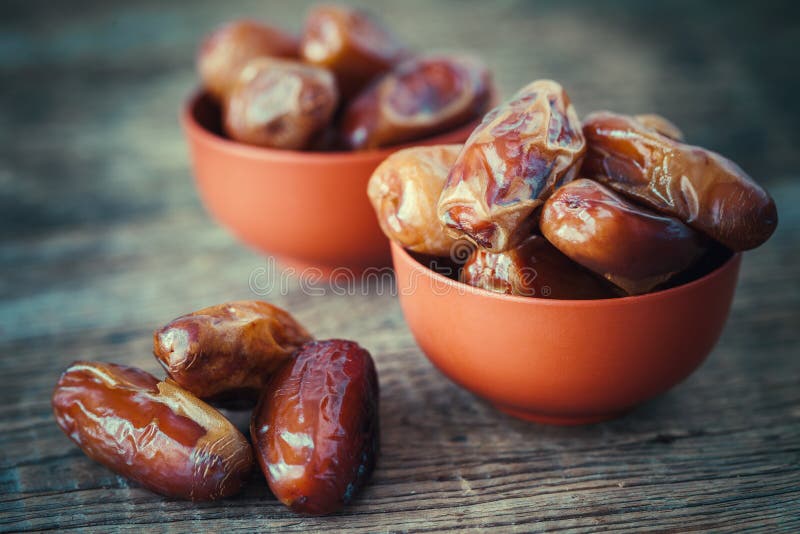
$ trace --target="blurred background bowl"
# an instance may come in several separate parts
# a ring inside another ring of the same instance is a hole
[[[550,424],[584,424],[612,418],[661,393],[685,379],[704,361],[719,339],[733,300],[742,254],[735,254],[709,275],[677,287],[639,296],[612,299],[581,301],[510,296],[479,289],[441,276],[415,260],[401,246],[391,243],[400,304],[410,330],[427,358],[453,381],[514,417]]]
[[[207,94],[200,92],[189,99],[182,113],[182,123],[189,145],[194,176],[204,206],[214,219],[227,228],[244,243],[261,252],[275,256],[281,263],[297,268],[300,275],[306,267],[328,275],[336,268],[346,268],[358,273],[371,266],[389,265],[389,249],[366,193],[367,183],[373,171],[389,154],[411,145],[459,143],[465,141],[479,121],[474,121],[449,132],[411,143],[378,150],[347,152],[305,152],[264,148],[235,142],[222,136],[219,108]]]

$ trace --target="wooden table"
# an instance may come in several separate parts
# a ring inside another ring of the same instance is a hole
[[[177,124],[178,106],[193,86],[192,54],[199,37],[220,20],[243,14],[259,15],[298,28],[306,2],[236,4],[139,2],[127,4],[83,0],[69,3],[4,2],[0,7],[0,350],[0,530],[163,531],[421,531],[445,529],[552,530],[800,530],[800,174],[797,54],[800,44],[792,1],[773,6],[685,2],[662,5],[631,1],[605,4],[457,2],[368,2],[420,49],[466,46],[480,51],[493,66],[505,94],[536,77],[555,77],[568,88],[580,114],[601,107],[627,112],[661,111],[683,127],[689,139],[731,156],[769,187],[778,202],[781,223],[769,244],[746,255],[738,291],[725,333],[707,363],[682,385],[618,420],[585,427],[565,428],[533,425],[506,417],[443,378],[424,358],[407,330],[395,297],[385,294],[307,296],[295,282],[285,291],[256,296],[250,286],[251,274],[265,266],[265,258],[244,248],[205,216],[192,185],[185,145]],[[296,517],[275,501],[259,474],[238,497],[217,503],[195,504],[162,498],[129,483],[86,458],[55,426],[48,399],[59,372],[75,358],[124,362],[159,372],[151,353],[151,331],[177,315],[220,301],[263,297],[290,310],[320,337],[354,338],[370,349],[378,363],[382,388],[383,454],[371,485],[342,514],[320,519]]]

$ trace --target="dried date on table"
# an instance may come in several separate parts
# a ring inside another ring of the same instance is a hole
[[[360,94],[348,107],[343,118],[342,136],[349,147],[355,149],[368,149],[395,145],[431,136],[465,124],[482,116],[490,105],[492,83],[490,71],[479,59],[464,55],[444,54],[415,57],[400,64]]]
[[[251,419],[251,435],[258,461],[274,495],[295,512],[316,515],[322,515],[334,512],[349,502],[370,477],[378,454],[379,438],[378,408],[379,394],[377,374],[370,354],[355,342],[337,339],[307,343],[298,353],[296,357],[286,364],[265,389]]]
[[[173,380],[199,397],[210,402],[218,402],[230,407],[251,407],[272,374],[302,345],[313,338],[287,311],[262,301],[239,301],[212,306],[177,318],[154,333],[154,355]]]
[[[661,213],[676,217],[697,230],[706,234],[734,251],[747,250],[758,246],[769,238],[777,226],[777,211],[773,199],[736,164],[720,155],[700,147],[688,145],[663,134],[663,129],[657,130],[634,118],[609,112],[595,112],[586,117],[584,127],[588,148],[581,175],[594,179],[635,200]]]
[[[307,16],[300,47],[302,58],[308,63],[329,69],[334,73],[342,96],[346,100],[353,96],[377,76],[391,69],[394,65],[408,56],[408,50],[385,26],[363,10],[342,5],[326,4],[313,7]]]
[[[546,201],[541,215],[540,228],[544,236],[557,248],[571,259],[612,282],[630,294],[646,293],[692,265],[706,251],[706,239],[676,218],[662,215],[630,203],[605,186],[588,179],[579,179],[561,187]]]
[[[170,381],[161,382],[148,373],[132,367],[100,362],[74,362],[61,376],[52,395],[52,404],[57,424],[89,457],[121,475],[137,482],[158,494],[197,501],[220,499],[237,493],[251,472],[253,461],[251,448],[244,436],[216,410]]]
[[[507,250],[527,237],[535,223],[530,216],[561,182],[570,180],[577,171],[585,149],[585,144],[579,120],[566,92],[558,83],[550,80],[538,80],[523,88],[507,102],[489,112],[467,141],[449,176],[438,205],[439,218],[457,235],[465,235],[481,246],[493,252]]]
[[[449,235],[437,217],[436,210],[438,200],[448,173],[463,145],[436,145],[409,148],[393,153],[374,171],[368,184],[367,192],[385,236],[410,250],[433,256],[450,257],[458,240]]]

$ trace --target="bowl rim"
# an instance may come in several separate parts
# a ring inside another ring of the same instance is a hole
[[[411,256],[407,250],[394,241],[390,240],[393,264],[398,256],[405,262],[411,264],[413,269],[423,275],[445,284],[455,290],[472,294],[476,296],[514,303],[531,305],[588,307],[625,305],[651,301],[662,300],[691,290],[697,286],[707,283],[739,265],[742,257],[742,252],[734,252],[731,257],[711,272],[699,278],[678,286],[645,294],[602,299],[554,299],[503,294],[476,287],[454,280],[432,270],[419,262]]]
[[[180,120],[185,130],[189,136],[196,137],[209,144],[215,145],[219,149],[246,157],[276,161],[295,162],[299,161],[325,164],[358,160],[383,160],[396,151],[421,145],[460,144],[446,141],[458,133],[463,132],[465,140],[480,123],[484,117],[478,118],[446,132],[405,143],[383,148],[353,151],[305,151],[269,148],[246,144],[223,137],[212,132],[196,120],[193,112],[199,100],[209,94],[201,88],[196,88],[184,102],[180,112]]]

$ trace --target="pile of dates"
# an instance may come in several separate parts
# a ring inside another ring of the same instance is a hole
[[[580,120],[565,90],[553,80],[536,80],[517,92],[512,98],[489,112],[464,144],[408,148],[391,155],[374,171],[367,190],[384,233],[428,264],[470,285],[505,294],[562,299],[597,299],[643,294],[693,280],[713,270],[734,253],[764,244],[778,225],[775,201],[735,163],[707,149],[687,144],[680,129],[659,115],[627,116],[609,112],[594,112]]]
[[[196,501],[221,499],[236,494],[250,476],[256,459],[274,495],[294,512],[316,515],[331,514],[349,502],[371,476],[379,449],[378,380],[371,354],[354,342],[340,339],[317,341],[286,311],[262,301],[243,301],[217,305],[175,319],[154,333],[154,354],[169,376],[163,381],[135,367],[99,362],[75,362],[60,376],[51,400],[57,424],[89,457],[121,475],[163,495]],[[252,409],[250,432],[252,443],[214,406],[230,409]]]
[[[492,82],[490,72],[480,60],[465,54],[414,54],[381,23],[363,10],[339,5],[318,5],[309,10],[300,38],[278,28],[250,20],[233,21],[214,31],[203,43],[198,54],[197,69],[205,90],[220,106],[224,133],[236,141],[266,147],[296,150],[363,150],[406,143],[445,132],[480,118],[490,107]]]

